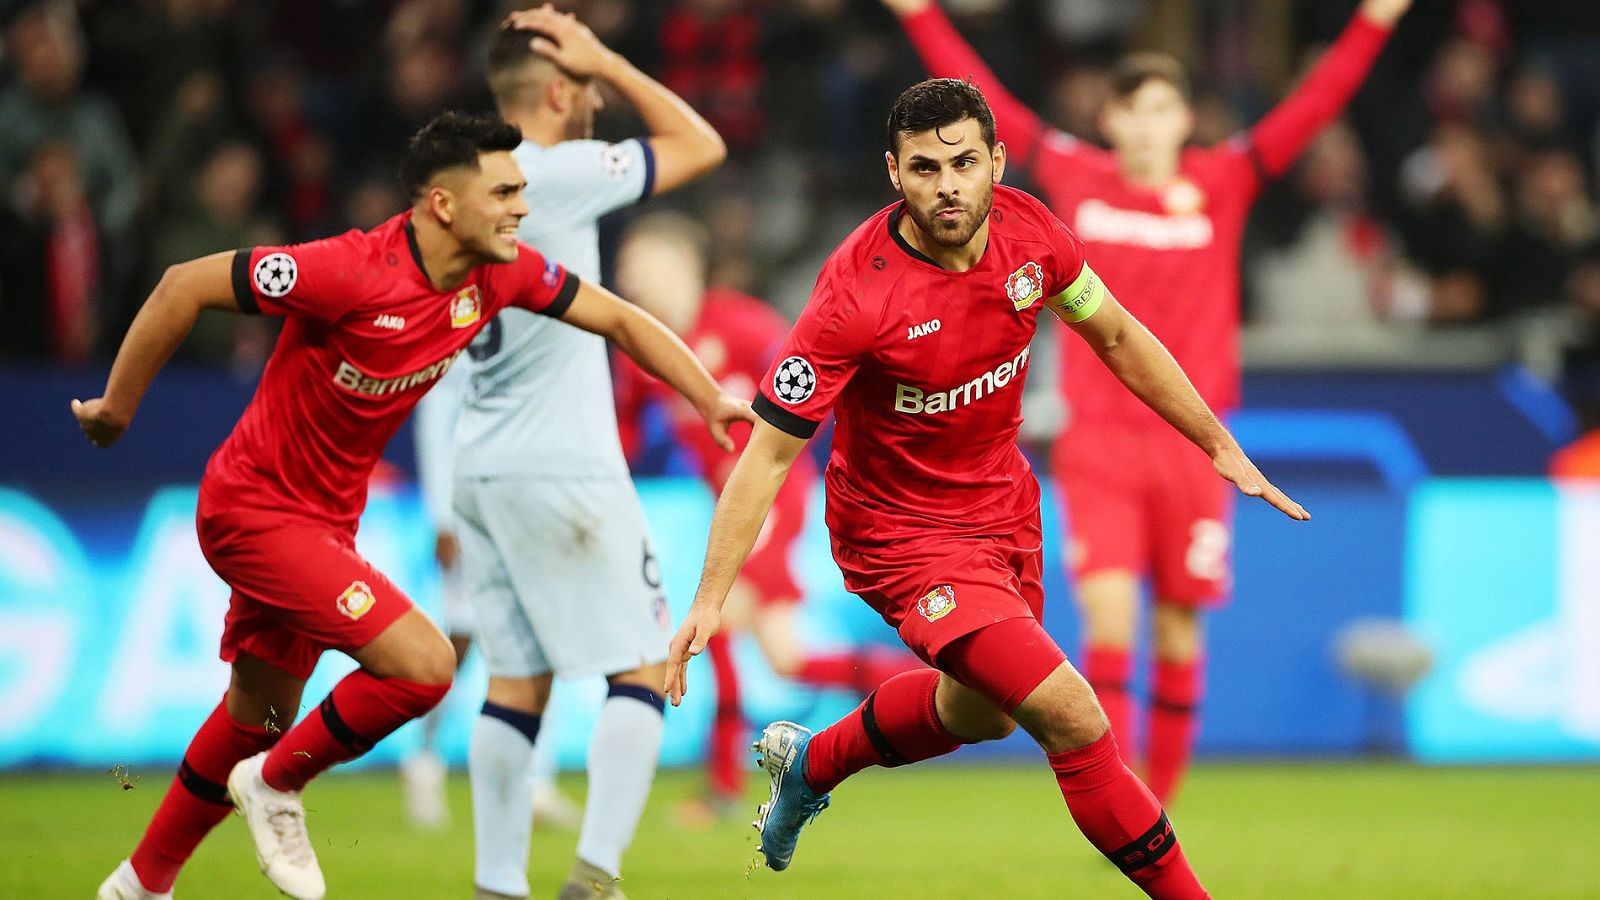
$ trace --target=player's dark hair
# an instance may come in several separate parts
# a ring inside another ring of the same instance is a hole
[[[491,92],[502,109],[527,102],[533,93],[541,89],[558,70],[578,81],[547,58],[531,50],[530,42],[536,33],[513,28],[500,28],[490,42],[487,56],[486,73]]]
[[[975,119],[979,124],[984,142],[991,148],[995,145],[996,135],[994,117],[986,100],[977,87],[966,81],[948,78],[928,79],[908,88],[894,102],[887,121],[887,138],[889,150],[897,155],[903,135],[920,133],[953,124],[967,118]]]
[[[409,197],[416,199],[438,173],[451,168],[478,168],[480,153],[514,150],[523,141],[519,129],[493,114],[470,114],[457,111],[446,111],[428,122],[410,138],[400,168],[401,182]]]
[[[1186,73],[1181,63],[1171,55],[1157,52],[1137,52],[1125,56],[1119,63],[1113,73],[1112,84],[1113,97],[1120,101],[1125,101],[1150,81],[1163,81],[1173,86],[1186,101],[1191,100],[1191,87]]]

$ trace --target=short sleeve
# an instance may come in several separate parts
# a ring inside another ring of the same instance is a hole
[[[752,409],[768,423],[795,437],[810,438],[853,376],[868,349],[875,322],[868,322],[854,294],[838,275],[825,270],[807,306],[779,348],[759,386]]]
[[[609,212],[635,204],[652,195],[655,182],[655,157],[648,142],[640,138],[614,143],[592,140],[565,141],[543,151],[538,158],[525,165],[525,172],[531,184],[541,188],[540,196],[547,195],[542,186],[558,189],[564,216],[574,219],[597,219]],[[536,171],[526,171],[534,167],[541,167]]]
[[[363,290],[359,282],[368,269],[358,238],[362,232],[352,231],[336,237],[294,245],[241,248],[235,252],[231,273],[235,300],[242,311],[252,314],[299,317],[334,321],[362,300]]]
[[[1104,283],[1087,263],[1083,243],[1064,223],[1046,210],[1050,270],[1046,275],[1046,305],[1062,322],[1073,323],[1084,321],[1099,310],[1107,293]]]
[[[491,267],[490,288],[495,311],[509,305],[555,318],[562,316],[572,304],[582,280],[554,261],[546,259],[541,253],[529,245],[518,242],[518,260],[505,265]]]

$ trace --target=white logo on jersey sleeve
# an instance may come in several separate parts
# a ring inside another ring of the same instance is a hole
[[[601,168],[610,179],[620,181],[625,177],[632,166],[633,158],[626,147],[619,144],[607,146],[601,150],[599,156]]]
[[[254,284],[260,293],[269,297],[281,297],[289,293],[296,283],[298,270],[296,261],[286,253],[277,252],[267,255],[258,261],[253,271]]]
[[[791,356],[783,361],[778,367],[773,380],[773,389],[778,400],[790,404],[797,404],[809,398],[814,392],[817,379],[813,368],[807,360],[798,356]]]

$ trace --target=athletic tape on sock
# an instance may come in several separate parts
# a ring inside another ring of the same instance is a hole
[[[542,715],[512,709],[486,701],[482,706],[481,715],[502,721],[523,735],[531,745],[535,743],[542,723]]]
[[[354,755],[362,755],[372,748],[373,743],[360,736],[343,720],[334,703],[331,691],[320,706],[319,710],[326,728],[330,735]]]
[[[178,772],[179,783],[190,793],[200,800],[218,805],[232,807],[225,784],[208,779],[198,774],[185,759],[180,765]]]
[[[878,692],[875,690],[866,697],[861,713],[863,728],[869,741],[880,756],[884,767],[896,767],[908,764],[908,760],[895,749],[881,729],[877,722],[874,710],[874,703]]]

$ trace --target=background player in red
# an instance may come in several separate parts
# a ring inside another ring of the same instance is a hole
[[[849,588],[885,617],[911,649],[938,670],[902,673],[884,683],[853,713],[815,735],[788,721],[770,724],[756,746],[772,779],[771,797],[758,813],[762,852],[774,870],[789,866],[800,828],[826,807],[832,787],[870,765],[896,766],[950,753],[963,743],[1006,737],[1019,723],[1044,749],[1073,819],[1088,839],[1151,897],[1206,897],[1157,801],[1125,765],[1092,690],[1043,628],[1038,484],[1016,443],[1031,339],[1041,310],[1047,308],[1082,337],[1120,382],[1207,453],[1217,473],[1297,519],[1310,516],[1260,475],[1158,341],[1118,304],[1084,260],[1083,245],[1037,199],[999,185],[1007,159],[983,95],[968,83],[938,78],[911,87],[897,100],[888,120],[887,174],[905,199],[866,221],[827,259],[809,303],[752,403],[760,419],[718,502],[698,597],[672,643],[667,689],[675,703],[685,690],[686,663],[717,631],[720,607],[792,462],[830,408],[837,422],[825,478],[834,555]]]
[[[232,681],[222,701],[198,732],[139,847],[101,886],[100,898],[165,898],[194,847],[234,806],[246,817],[263,871],[286,895],[320,899],[326,887],[305,828],[301,790],[317,773],[358,755],[438,702],[450,686],[456,658],[448,641],[402,592],[355,551],[354,538],[370,474],[383,448],[419,398],[452,364],[473,336],[502,308],[513,304],[606,336],[691,398],[721,442],[730,422],[749,417],[747,405],[724,394],[678,339],[653,319],[598,287],[585,284],[514,238],[518,222],[529,212],[521,194],[525,181],[510,152],[522,141],[517,129],[496,118],[445,113],[413,136],[400,174],[414,207],[373,230],[288,247],[260,247],[213,255],[171,268],[140,310],[118,353],[103,397],[71,403],[83,431],[96,446],[109,446],[124,432],[155,374],[205,309],[286,316],[286,322],[253,400],[209,463],[201,484],[196,530],[208,561],[232,590],[220,656],[232,665]],[[323,650],[340,649],[360,663],[307,717],[290,728],[303,688]]]
[[[1366,0],[1346,30],[1290,96],[1251,130],[1213,149],[1187,147],[1194,123],[1185,74],[1176,60],[1160,54],[1134,53],[1116,71],[1112,98],[1100,120],[1111,151],[1050,128],[1004,89],[931,0],[884,0],[900,19],[931,75],[972,77],[993,104],[999,138],[1006,142],[1012,164],[1025,169],[1053,211],[1071,226],[1126,306],[1167,346],[1210,407],[1224,416],[1239,406],[1240,244],[1249,209],[1267,180],[1282,175],[1322,127],[1337,116],[1358,88],[1410,0]],[[1203,459],[1094,361],[1089,347],[1069,341],[1060,374],[1071,420],[1054,447],[1052,465],[1070,521],[1069,553],[1084,623],[1084,670],[1119,737],[1135,745],[1128,689],[1142,575],[1153,579],[1152,656],[1146,762],[1146,781],[1163,803],[1172,795],[1192,752],[1203,685],[1204,650],[1203,611],[1220,603],[1230,587],[1232,497]]]
[[[707,649],[715,678],[717,701],[708,747],[709,802],[688,808],[690,821],[703,821],[728,811],[742,801],[748,773],[743,755],[748,729],[740,708],[740,694],[729,631],[748,626],[775,674],[818,688],[840,688],[865,694],[891,676],[922,665],[913,655],[881,647],[822,652],[808,649],[800,638],[796,608],[804,595],[789,562],[805,524],[807,505],[819,473],[811,456],[797,458],[732,589],[725,609],[727,628],[712,639]],[[617,252],[618,291],[677,332],[730,396],[753,397],[790,325],[768,304],[726,287],[707,287],[709,237],[702,226],[682,214],[658,211],[630,223]],[[677,443],[687,451],[714,494],[720,494],[738,457],[708,439],[693,410],[664,384],[622,358],[616,366],[619,416],[630,451],[638,444],[637,425],[647,403],[664,405]],[[735,437],[737,451],[748,442]]]

